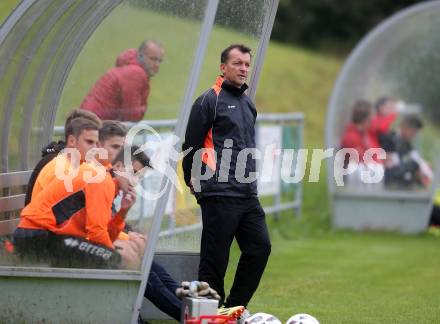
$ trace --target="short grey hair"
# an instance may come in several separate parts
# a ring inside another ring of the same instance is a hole
[[[147,39],[140,44],[138,48],[138,52],[143,52],[147,49],[150,44],[154,44],[159,47],[162,48],[163,48],[163,45],[159,42],[155,40],[153,40]]]

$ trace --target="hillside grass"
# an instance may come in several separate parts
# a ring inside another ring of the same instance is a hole
[[[274,314],[284,321],[293,314],[304,312],[317,316],[321,323],[349,324],[362,323],[440,323],[440,286],[438,274],[440,263],[438,256],[439,240],[428,235],[406,236],[390,233],[359,233],[332,230],[330,224],[330,210],[324,168],[319,183],[303,182],[304,190],[302,217],[298,219],[290,212],[283,213],[277,222],[268,216],[272,245],[272,252],[269,263],[259,288],[249,306],[252,313],[261,311]],[[159,75],[153,79],[148,118],[175,118],[183,92],[191,57],[189,52],[197,39],[188,36],[197,26],[174,20],[171,28],[157,28],[153,31],[151,26],[168,26],[170,18],[163,15],[146,19],[145,13],[131,12],[129,21],[123,19],[129,9],[124,7],[114,12],[103,23],[84,48],[67,81],[57,118],[57,124],[62,124],[64,117],[72,107],[78,105],[90,87],[100,75],[113,65],[116,55],[126,48],[136,46],[140,40],[158,31],[167,49],[167,55]],[[323,148],[326,106],[334,82],[343,60],[302,49],[272,42],[269,47],[257,93],[256,103],[260,112],[288,112],[297,111],[305,113],[305,146],[309,148]],[[222,28],[216,28],[213,40],[210,44],[198,91],[210,86],[217,72],[219,49],[232,42],[250,40],[244,35],[234,34]],[[234,245],[225,285],[230,287],[239,255],[238,247]],[[0,18],[5,17],[5,12],[13,7],[17,1],[1,0],[0,5]]]
[[[145,39],[154,39],[160,41],[165,49],[165,57],[158,74],[151,79],[151,90],[148,100],[148,110],[144,117],[146,119],[177,119],[187,85],[195,51],[197,47],[201,25],[201,21],[197,21],[178,18],[172,15],[144,10],[137,10],[127,5],[123,5],[118,7],[105,19],[85,45],[73,67],[67,80],[61,100],[57,117],[57,124],[62,124],[66,114],[74,107],[79,105],[97,79],[115,64],[116,57],[128,48],[136,47]],[[228,46],[231,38],[239,42],[247,43],[256,48],[256,39],[250,35],[243,34],[215,25],[208,45],[206,57],[203,62],[199,85],[195,95],[199,95],[203,91],[210,87],[219,73],[219,54],[222,48]]]
[[[17,0],[3,0],[1,1],[0,2],[0,24],[3,23],[3,22],[12,11],[19,3],[21,1]]]

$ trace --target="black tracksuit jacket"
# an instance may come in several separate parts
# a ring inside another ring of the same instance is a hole
[[[214,86],[194,101],[187,127],[183,149],[193,148],[183,159],[184,182],[189,185],[194,154],[198,150],[202,148],[212,148],[216,154],[216,158],[205,153],[201,165],[202,175],[208,167],[213,171],[213,175],[210,179],[201,181],[201,191],[196,193],[196,197],[199,201],[202,197],[215,196],[246,197],[257,196],[257,183],[255,178],[256,162],[252,152],[256,148],[255,141],[255,124],[257,113],[255,106],[244,92],[247,88],[246,84],[239,88],[234,87],[230,82],[219,76]],[[231,153],[229,173],[227,169],[228,163],[221,163],[223,151],[225,156]],[[240,159],[243,163],[237,163],[238,153],[246,148],[245,159]],[[245,184],[238,181],[236,175],[236,171],[246,179]],[[224,144],[227,139],[232,139],[232,147],[225,149]]]

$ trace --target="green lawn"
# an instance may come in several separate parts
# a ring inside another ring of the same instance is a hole
[[[273,252],[263,280],[250,306],[251,311],[262,311],[275,314],[284,322],[293,314],[303,312],[310,313],[319,319],[321,323],[439,323],[440,313],[439,305],[440,301],[438,277],[440,262],[438,258],[438,241],[430,237],[411,237],[389,234],[359,234],[347,232],[332,232],[307,236],[300,234],[288,239],[277,230],[283,224],[272,224],[271,228],[273,247]],[[300,223],[292,222],[290,224],[300,226]],[[302,227],[292,231],[300,232]]]
[[[270,229],[272,241],[272,252],[268,267],[258,290],[249,307],[252,312],[262,311],[275,314],[284,321],[293,314],[303,312],[313,314],[323,323],[440,323],[439,240],[428,235],[406,236],[396,234],[360,233],[333,231],[330,226],[330,211],[323,169],[319,183],[305,183],[302,219],[295,219],[291,213],[284,213],[278,222],[270,220]],[[271,42],[267,55],[257,95],[257,107],[262,112],[283,112],[300,111],[305,113],[306,146],[310,148],[323,147],[326,106],[335,79],[343,61],[314,52]],[[98,76],[113,64],[115,53],[128,46],[132,46],[145,36],[145,30],[131,29],[120,30],[115,27],[128,9],[124,7],[111,15],[92,38],[81,54],[77,63],[68,80],[57,119],[59,124],[72,106],[77,105]],[[161,30],[168,53],[160,74],[153,81],[150,116],[171,118],[176,111],[168,110],[170,103],[177,103],[179,94],[171,91],[186,78],[181,73],[170,83],[169,75],[176,69],[183,69],[173,61],[179,59],[179,48],[189,41],[183,38],[172,43],[172,32],[179,31],[183,33],[195,27],[176,21],[173,30]],[[210,43],[209,56],[205,64],[200,89],[209,87],[216,73],[218,47],[237,40],[245,41],[244,36],[218,28],[214,38],[219,44]],[[234,245],[226,282],[230,287],[238,258],[238,249]],[[138,13],[133,15],[128,23],[137,22],[146,28],[155,23]],[[0,5],[0,18],[4,18],[17,1],[1,0]],[[107,38],[112,37],[119,42],[109,43]],[[168,17],[156,17],[164,22]],[[124,26],[125,20],[118,25]]]
[[[381,323],[440,323],[440,286],[439,277],[440,261],[438,249],[440,243],[439,239],[427,235],[409,236],[391,233],[358,233],[347,231],[336,231],[331,229],[329,207],[325,182],[315,184],[304,183],[304,205],[302,218],[298,219],[289,213],[284,213],[278,222],[269,218],[269,224],[272,243],[272,252],[269,263],[259,288],[249,306],[252,312],[261,311],[274,314],[285,322],[292,314],[305,312],[314,315],[322,323],[372,324]],[[238,260],[239,250],[234,246],[226,282],[230,287]]]

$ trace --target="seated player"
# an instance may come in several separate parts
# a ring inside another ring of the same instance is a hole
[[[108,150],[108,158],[113,159],[118,154],[123,144],[125,138],[126,132],[125,126],[119,122],[115,121],[105,121],[101,124],[103,125],[99,132],[99,146]],[[147,156],[143,154],[139,154],[132,156],[133,162],[133,169],[136,171],[146,166],[151,167],[150,162]],[[133,267],[134,259],[133,251],[126,248],[117,252],[122,255],[123,267]],[[40,185],[43,181],[46,184],[55,178],[54,170],[54,166],[49,165],[44,171],[44,179],[38,178]],[[68,117],[71,119],[65,124],[69,124],[73,118],[70,117],[74,116],[74,118],[81,117],[94,114],[81,110],[76,110]],[[28,187],[28,192],[32,193],[33,189],[33,185],[31,182]],[[125,234],[126,239],[134,237],[135,232],[130,235]],[[107,159],[100,161],[110,166]],[[71,133],[71,127],[67,127],[67,134]],[[125,217],[126,210],[122,210],[119,212],[124,214],[123,217]],[[53,159],[56,155],[55,154],[47,155]],[[34,176],[38,177],[39,173],[34,171]],[[50,162],[50,160],[46,158],[46,163]],[[73,145],[67,145],[70,147],[76,147]],[[32,195],[28,194],[30,200]],[[133,147],[132,153],[136,150]],[[40,190],[36,190],[37,194]],[[122,231],[120,235],[124,234]],[[77,123],[73,123],[74,126]]]
[[[147,298],[162,311],[179,321],[180,317],[181,300],[176,295],[176,290],[179,286],[159,263],[153,262],[150,272],[145,294],[146,299]],[[114,244],[117,251],[124,256],[121,261],[121,267],[126,268],[139,269],[146,244],[146,237],[138,233],[131,231],[127,231],[128,233],[121,232]],[[119,121],[103,121],[103,125],[99,132],[99,147],[106,149],[108,153],[108,160],[100,160],[103,164],[113,160],[116,155],[120,153],[124,143],[126,132],[125,128]],[[151,163],[146,156],[138,155],[137,159],[132,148],[133,167],[136,171],[145,166],[151,167]]]
[[[107,170],[86,162],[80,165],[76,176],[71,179],[70,187],[65,185],[65,179],[54,179],[23,209],[19,224],[14,234],[14,243],[17,253],[24,258],[28,257],[48,262],[53,266],[113,268],[120,264],[120,255],[115,252],[113,242],[118,236],[125,224],[123,216],[125,213],[112,217],[111,207],[116,191],[116,185],[125,192],[121,202],[121,210],[126,211],[132,206],[135,200],[135,193],[132,186],[134,180],[127,176],[124,164],[123,152],[119,153],[112,168]],[[101,181],[91,181],[91,177],[102,177]]]
[[[383,97],[379,98],[375,104],[376,114],[372,119],[370,129],[373,134],[378,138],[380,142],[382,136],[388,134],[391,130],[391,126],[397,118],[398,115],[397,110],[397,103],[389,97]]]
[[[341,148],[354,148],[358,153],[359,157],[359,161],[363,162],[363,158],[366,151],[371,148],[379,148],[380,146],[377,137],[371,133],[370,129],[372,114],[372,108],[370,103],[366,101],[361,100],[356,102],[353,108],[351,122],[347,127],[342,137],[341,144]]]
[[[412,143],[418,133],[423,128],[423,123],[417,115],[411,114],[404,117],[399,126],[399,131],[390,133],[383,138],[383,147],[387,154],[385,165],[385,185],[390,187],[405,188],[407,189],[421,187],[426,187],[431,183],[433,176],[431,169],[427,163],[414,148]]]
[[[126,129],[120,122],[112,121],[106,121],[102,124],[97,116],[90,112],[84,110],[76,109],[67,117],[65,132],[66,144],[61,146],[68,148],[76,148],[80,153],[80,159],[83,161],[88,150],[94,148],[99,144],[96,140],[97,127],[102,125],[99,131],[99,137],[105,145],[105,149],[108,150],[110,159],[114,159],[122,146],[126,133]],[[65,155],[52,153],[45,156],[38,164],[40,168],[35,169],[33,173],[34,181],[29,181],[26,199],[30,202],[33,196],[35,196],[49,183],[55,178],[55,168],[58,162],[65,163]],[[100,160],[107,163],[106,166],[111,167],[107,160]],[[125,210],[119,212],[124,213],[123,218],[125,217]],[[66,168],[70,165],[66,162]],[[146,163],[149,165],[149,159]],[[137,157],[143,161],[141,157]],[[135,158],[134,163],[137,163]]]
[[[180,286],[159,263],[153,261],[150,271],[144,296],[153,303],[156,307],[176,320],[180,322],[181,308],[182,303],[176,294],[177,289],[183,290]],[[145,236],[127,229],[127,233],[121,232],[114,244],[118,252],[122,253],[124,257],[122,260],[122,267],[126,268],[139,269],[147,241]],[[103,121],[103,126],[100,130],[99,135],[99,146],[108,151],[108,160],[111,161],[116,153],[117,155],[122,147],[125,137],[125,130],[122,124],[117,121]],[[140,163],[144,166],[151,167],[151,163],[147,158]],[[212,294],[212,290],[201,289],[202,293],[207,295]],[[142,166],[138,164],[133,164],[134,169],[138,169]],[[135,156],[133,149],[131,153],[134,158]],[[105,163],[109,161],[101,161]]]
[[[102,126],[99,131],[99,139],[98,146],[105,149],[108,154],[107,162],[112,162],[124,146],[125,137],[127,133],[127,129],[121,122],[113,120],[106,120],[102,122]]]
[[[99,134],[98,133],[101,126],[101,121],[95,116],[96,120],[91,117],[85,117],[85,111],[75,110],[68,118],[66,122],[65,135],[65,148],[76,149],[79,154],[80,162],[82,162],[86,159],[86,155],[89,150],[97,147]],[[55,176],[55,169],[57,164],[64,164],[67,170],[71,156],[64,154],[59,154],[54,152],[54,154],[49,154],[42,158],[34,170],[29,183],[26,196],[27,204],[31,201],[32,197],[36,196],[46,185],[52,181]],[[60,144],[57,150],[61,148],[64,145]],[[94,115],[88,111],[89,116],[93,116]]]
[[[181,301],[176,295],[176,290],[180,287],[171,277],[164,268],[153,261],[145,293],[145,297],[152,301],[157,307],[177,320],[180,320],[180,313]],[[114,243],[118,253],[122,255],[122,259],[119,264],[118,258],[113,262],[115,266],[120,266],[124,268],[139,268],[140,263],[146,243],[146,239],[143,235],[133,232],[129,232],[127,236],[128,240],[116,240]],[[108,159],[112,160],[122,147],[126,133],[125,127],[120,122],[114,121],[104,121],[102,127],[99,132],[99,146],[108,150]],[[146,166],[151,167],[149,160],[145,155],[133,155],[136,148],[132,148],[133,167],[135,171]],[[212,289],[208,290],[204,289],[200,294],[205,295],[212,294]],[[75,244],[78,240],[68,238],[69,245]],[[37,172],[35,176],[39,176]],[[85,265],[83,260],[82,265]],[[51,157],[54,158],[55,154]]]
[[[107,158],[98,160],[103,164],[111,166],[111,164],[114,159],[120,152],[124,145],[125,138],[127,131],[125,126],[121,122],[113,120],[106,120],[108,121],[103,121],[101,129],[99,131],[99,141],[98,146],[106,150],[107,152]],[[143,152],[140,156],[138,153],[137,159],[133,159],[133,169],[140,169],[144,167],[152,168],[150,160]],[[132,230],[130,225],[126,224],[124,231],[119,234],[119,239],[129,240],[130,238],[125,232],[129,233],[128,232]],[[116,214],[115,206],[113,203],[112,210]],[[134,151],[131,152],[133,158]]]
[[[91,121],[91,122],[96,124],[96,129],[100,129],[102,124],[100,119],[92,112],[86,111],[78,108],[73,110],[68,116],[65,123],[65,141],[52,142],[42,149],[42,157],[33,170],[27,188],[25,200],[25,206],[30,202],[32,196],[32,192],[38,176],[43,168],[61,152],[66,146],[67,139],[72,133],[73,129],[69,126],[72,120],[80,117]],[[41,189],[41,184],[39,186]]]
[[[162,311],[178,321],[180,321],[181,301],[176,295],[176,290],[180,287],[177,283],[159,263],[153,261],[150,272],[144,296],[148,299],[157,307]],[[121,232],[114,244],[118,252],[123,253],[124,257],[121,264],[125,268],[139,269],[147,241],[145,236],[126,228],[127,233]],[[121,123],[117,121],[104,121],[103,126],[99,133],[99,146],[108,151],[108,161],[103,161],[103,163],[113,160],[114,156],[120,152],[124,142],[126,133],[125,129]],[[144,159],[141,163],[142,166],[152,167],[149,159]],[[134,168],[139,169],[140,165],[133,164]],[[131,155],[134,156],[134,150]]]

